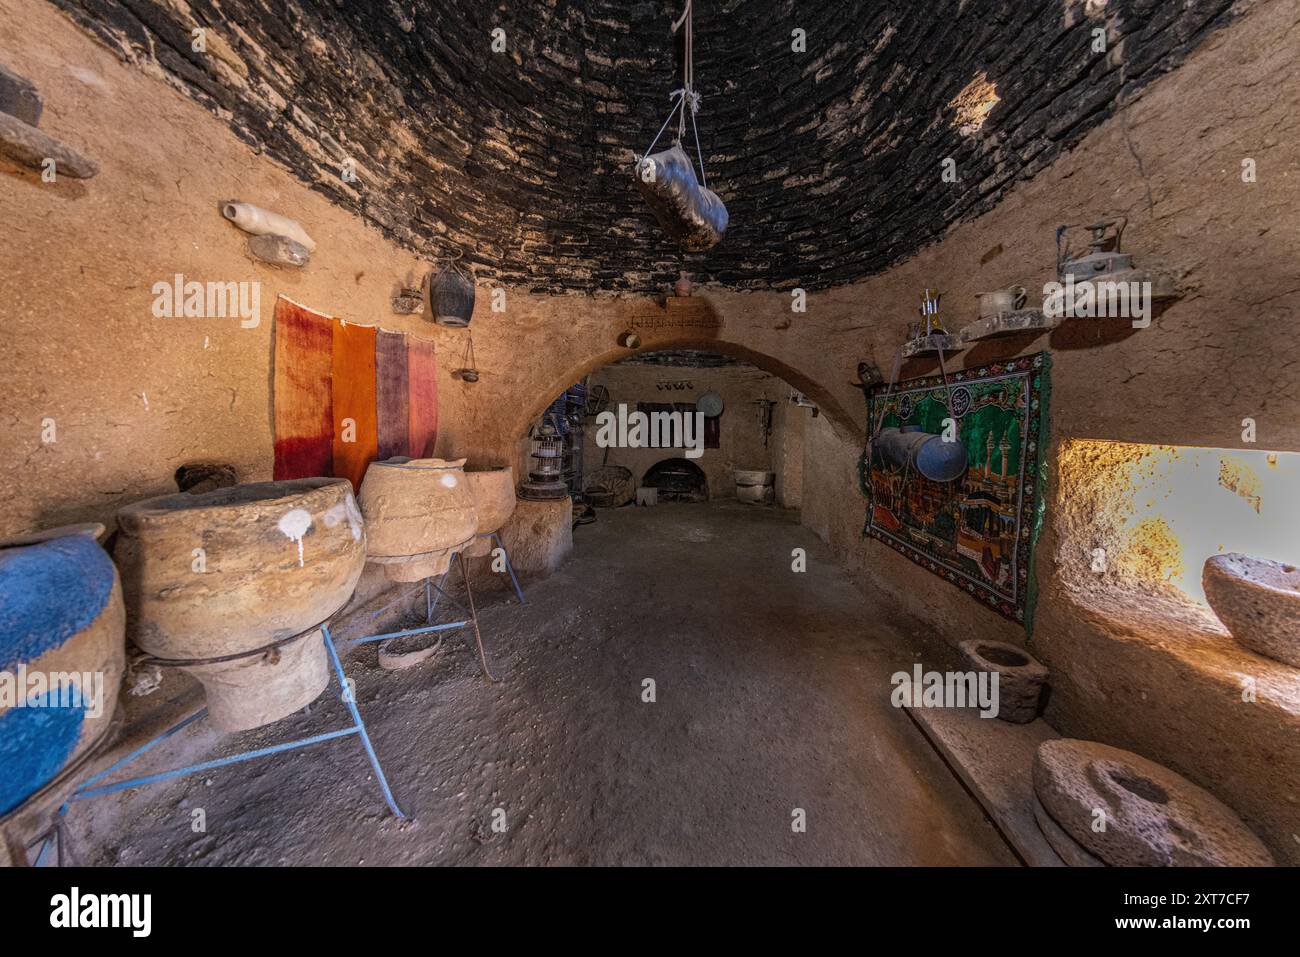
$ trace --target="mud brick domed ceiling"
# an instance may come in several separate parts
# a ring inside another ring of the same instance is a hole
[[[147,0],[57,0],[82,26],[226,119],[239,136],[399,242],[433,259],[458,246],[480,276],[538,291],[641,292],[660,289],[675,276],[683,258],[654,222],[631,182],[632,151],[644,151],[670,108],[669,93],[680,85],[680,41],[668,31],[681,2],[606,0],[369,0],[192,0],[186,5]],[[826,287],[868,277],[938,238],[952,223],[989,209],[1008,188],[1033,175],[1245,5],[1242,0],[871,0],[696,0],[695,81],[702,98],[699,124],[709,182],[730,208],[731,228],[718,248],[687,260],[699,280],[739,288]],[[956,159],[959,182],[942,182],[943,158]],[[506,53],[491,52],[491,31],[505,30]],[[1107,54],[1092,51],[1097,27],[1107,29]],[[806,53],[791,49],[796,28],[806,33]],[[206,51],[193,50],[194,29],[205,29]],[[340,175],[347,160],[355,160],[356,183]]]

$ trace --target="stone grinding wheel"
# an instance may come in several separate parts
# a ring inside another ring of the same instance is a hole
[[[1172,771],[1131,752],[1094,742],[1071,739],[1046,740],[1036,752],[1033,768],[1034,790],[1044,809],[1063,831],[1089,852],[1111,866],[1273,866],[1271,853],[1230,808],[1206,791]],[[1105,830],[1093,830],[1099,809],[1104,814]]]
[[[725,234],[729,217],[725,206],[717,195],[699,183],[690,159],[678,144],[669,149],[640,159],[636,167],[635,180],[639,190],[664,230],[688,252],[704,252],[716,246]]]
[[[1066,865],[1073,867],[1105,867],[1104,862],[1090,853],[1081,845],[1072,838],[1051,818],[1036,795],[1032,797],[1034,818],[1039,829],[1048,843]]]

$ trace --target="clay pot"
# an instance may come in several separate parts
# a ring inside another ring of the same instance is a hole
[[[1252,652],[1300,669],[1300,569],[1270,560],[1252,558],[1238,553],[1210,556],[1203,566],[1202,582],[1208,603],[1238,643]]]
[[[474,501],[477,519],[476,539],[467,551],[468,556],[481,556],[489,554],[492,546],[491,539],[484,537],[502,528],[514,513],[516,500],[513,470],[510,466],[466,470],[465,475]]]
[[[1012,644],[990,640],[967,640],[959,643],[958,648],[970,669],[998,674],[998,718],[1011,723],[1030,723],[1037,717],[1042,690],[1049,676],[1048,670],[1025,651]]]
[[[153,498],[128,506],[117,513],[120,532],[114,554],[122,570],[131,639],[142,649],[160,658],[184,661],[239,656],[312,629],[343,607],[351,596],[364,565],[366,538],[361,516],[346,479],[312,478],[241,485],[196,495],[188,493]],[[261,655],[183,667],[203,683],[213,721],[221,730],[241,730],[278,720],[316,699],[328,682],[328,662],[319,630]]]
[[[261,655],[243,657],[227,662],[190,666],[184,669],[204,685],[209,715],[214,725],[224,731],[247,730],[275,722],[314,701],[328,687],[330,666],[321,631],[317,629]]]
[[[465,548],[474,539],[478,526],[473,494],[463,468],[465,460],[411,459],[400,457],[370,464],[358,496],[368,532],[367,559],[382,565],[389,580],[411,582],[446,572],[453,554]]]
[[[1033,764],[1034,792],[1048,816],[1091,855],[1112,866],[1271,866],[1275,862],[1269,851],[1232,810],[1206,791],[1172,771],[1131,752],[1094,742],[1058,738],[1039,745]],[[1104,814],[1105,828],[1097,828],[1098,812]]]
[[[1014,285],[1004,289],[976,294],[979,305],[979,315],[984,318],[1023,309],[1027,300],[1027,289],[1021,285]]]
[[[63,529],[24,538],[33,543],[0,548],[0,668],[21,706],[0,707],[0,816],[11,811],[57,780],[61,772],[103,743],[111,727],[124,670],[125,609],[117,569],[92,534]]]

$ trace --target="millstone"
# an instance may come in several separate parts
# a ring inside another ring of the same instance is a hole
[[[1170,770],[1133,753],[1098,743],[1071,739],[1044,741],[1035,755],[1033,774],[1035,793],[1050,816],[1072,838],[1107,864],[1118,866],[1270,866],[1275,862],[1267,849],[1234,812],[1208,792]],[[1094,821],[1105,823],[1094,831]]]
[[[1105,867],[1105,863],[1092,854],[1069,835],[1050,816],[1038,798],[1033,796],[1033,814],[1040,831],[1052,848],[1069,867]]]

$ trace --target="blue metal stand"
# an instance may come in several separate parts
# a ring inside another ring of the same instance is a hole
[[[494,541],[499,549],[500,547],[505,563],[506,569],[510,576],[512,584],[520,604],[525,604],[523,593],[515,574],[508,553],[497,532],[487,533],[488,534],[477,536],[481,538],[487,537]]]
[[[328,627],[322,625],[323,640],[340,687],[340,697],[348,709],[353,722],[352,726],[302,739],[141,777],[102,785],[97,783],[208,714],[204,708],[183,720],[79,786],[59,811],[60,816],[64,815],[72,803],[92,797],[179,777],[257,758],[276,754],[351,735],[358,736],[374,771],[387,805],[399,820],[406,817],[396,803],[355,702],[355,697],[348,683]]]
[[[469,625],[473,626],[484,672],[492,681],[496,681],[488,666],[480,635],[477,614],[474,604],[463,552],[455,552],[451,561],[459,563],[470,606],[467,608],[446,592],[445,587],[452,570],[452,562],[435,585],[431,576],[422,581],[425,598],[426,620],[425,626],[363,637],[350,640],[354,644],[361,644],[458,629]],[[524,597],[506,550],[497,532],[490,532],[475,537],[490,539],[501,549],[507,571],[520,604],[524,604]],[[434,612],[443,598],[470,617],[461,620],[433,625]],[[409,599],[409,591],[373,613],[372,618],[381,615],[396,604]]]
[[[392,793],[357,707],[328,627],[321,625],[323,640],[340,687],[340,697],[348,709],[353,722],[351,726],[306,738],[149,775],[106,784],[99,783],[179,732],[207,715],[206,707],[186,718],[78,786],[58,811],[55,826],[44,839],[37,857],[36,866],[45,866],[56,849],[62,859],[62,822],[71,804],[86,799],[302,748],[351,735],[358,736],[374,771],[387,805],[397,818],[406,819]],[[427,626],[353,639],[350,643],[359,644],[460,628],[473,624],[485,673],[491,680],[496,681],[487,666],[463,554],[457,553],[470,605],[468,610],[444,590],[451,571],[450,564],[436,585],[430,578],[423,581]],[[442,597],[470,616],[462,620],[434,625],[433,615]],[[506,550],[497,531],[476,537],[488,538],[502,550],[506,569],[520,604],[524,603],[523,593]],[[409,592],[372,614],[377,616],[408,597]]]

